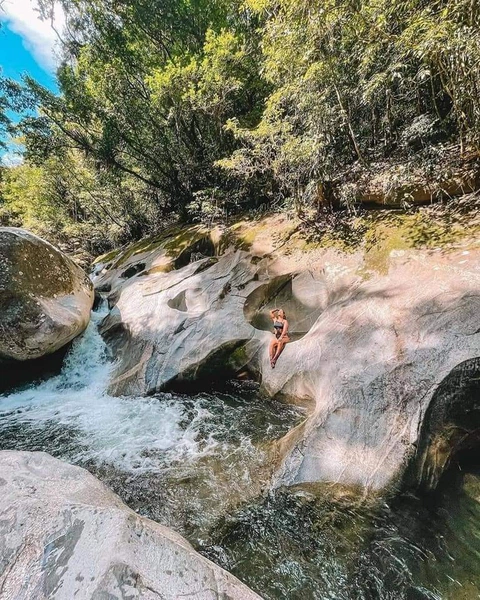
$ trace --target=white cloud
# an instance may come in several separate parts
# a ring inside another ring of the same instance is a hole
[[[58,39],[56,33],[49,20],[41,21],[36,0],[4,0],[0,14],[0,19],[7,23],[8,27],[23,38],[24,45],[32,54],[39,65],[51,72],[55,70],[57,63],[55,48]],[[63,27],[64,17],[61,7],[57,6],[55,12],[54,26],[57,31],[61,31]]]
[[[13,151],[8,151],[0,157],[0,161],[4,167],[11,167],[18,166],[23,163],[23,159],[22,155]]]

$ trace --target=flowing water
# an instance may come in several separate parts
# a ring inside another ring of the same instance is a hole
[[[112,363],[96,325],[103,315],[101,311],[95,314],[85,334],[75,341],[59,375],[0,397],[0,449],[41,450],[90,470],[114,490],[134,510],[172,527],[187,537],[199,551],[238,576],[267,600],[366,600],[370,599],[393,600],[468,600],[480,597],[480,479],[474,474],[452,481],[440,494],[427,500],[410,497],[399,498],[394,505],[367,506],[356,502],[350,491],[331,487],[267,491],[274,464],[275,442],[304,418],[299,409],[261,398],[255,385],[232,384],[226,391],[192,396],[165,393],[150,397],[110,397],[106,391]]]

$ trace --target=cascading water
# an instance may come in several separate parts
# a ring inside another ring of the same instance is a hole
[[[98,331],[98,322],[106,315],[103,308],[93,314],[91,322],[83,335],[74,342],[59,375],[0,398],[1,449],[41,450],[87,468],[102,479],[136,510],[186,533],[194,543],[199,543],[217,517],[243,500],[259,493],[271,473],[269,443],[285,434],[303,416],[294,408],[259,398],[255,389],[238,389],[231,393],[189,396],[165,393],[150,397],[112,397],[106,392],[112,365],[106,345]]]
[[[151,397],[112,397],[106,393],[112,361],[96,326],[105,313],[101,310],[93,314],[92,322],[67,355],[61,374],[0,397],[0,449],[41,450],[89,469],[119,494],[130,507],[183,533],[200,551],[238,576],[267,600],[468,600],[480,597],[480,502],[479,478],[470,474],[465,483],[452,485],[430,503],[414,498],[400,498],[394,506],[356,507],[346,493],[340,496],[327,485],[312,492],[301,488],[264,493],[273,467],[271,452],[273,443],[304,417],[297,409],[261,398],[255,387],[234,386],[229,392],[190,396],[166,393]]]
[[[155,462],[149,453],[157,451],[172,452],[178,455],[199,452],[199,448],[195,441],[195,422],[191,423],[187,432],[181,429],[180,424],[183,414],[181,405],[168,396],[161,402],[153,398],[117,398],[109,396],[106,392],[111,365],[106,346],[98,332],[97,323],[104,315],[99,311],[94,316],[83,336],[75,342],[65,361],[64,366],[60,374],[48,380],[15,393],[1,397],[0,425],[4,432],[13,429],[16,441],[31,447],[31,432],[43,429],[52,431],[52,439],[49,444],[49,451],[63,455],[65,442],[71,447],[68,456],[72,462],[91,460],[130,471],[147,471],[155,468]]]

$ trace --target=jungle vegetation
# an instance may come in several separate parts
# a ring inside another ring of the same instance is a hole
[[[24,225],[50,238],[80,245],[95,253],[154,232],[168,222],[223,218],[260,207],[287,205],[300,211],[319,207],[319,191],[354,165],[365,166],[376,160],[427,154],[440,144],[458,144],[459,152],[480,146],[480,3],[469,0],[60,0],[67,18],[61,37],[62,58],[57,74],[60,93],[55,95],[27,76],[22,86],[4,79],[1,89],[0,126],[21,141],[25,152],[22,165],[3,169],[0,193],[0,224]],[[6,122],[6,107],[23,113],[23,119],[15,126]],[[43,18],[51,18],[54,0],[40,0]]]

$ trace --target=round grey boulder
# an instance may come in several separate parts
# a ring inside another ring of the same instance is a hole
[[[93,287],[88,277],[80,267],[58,249],[30,232],[17,228],[0,227],[0,369],[8,369],[8,364],[36,359],[53,353],[63,347],[82,332],[88,324],[94,297]]]

